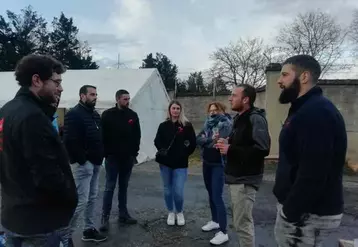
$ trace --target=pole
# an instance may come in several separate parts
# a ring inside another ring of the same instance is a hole
[[[213,97],[215,101],[216,99],[216,88],[217,78],[214,78],[213,83]]]
[[[178,98],[177,97],[177,80],[175,80],[175,84],[174,93],[174,99]]]
[[[118,53],[118,60],[117,69],[119,69],[120,63],[120,53]]]

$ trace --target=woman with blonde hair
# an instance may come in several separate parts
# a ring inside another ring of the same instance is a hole
[[[225,106],[219,102],[213,102],[209,104],[207,109],[208,117],[201,132],[197,136],[197,144],[201,149],[201,153],[203,164],[203,172],[204,182],[208,193],[212,220],[202,227],[203,231],[207,232],[215,230],[220,230],[216,233],[214,238],[210,240],[210,243],[216,245],[221,245],[229,240],[226,230],[227,224],[227,218],[225,204],[222,195],[225,181],[224,176],[225,157],[220,154],[220,151],[215,148],[216,141],[220,138],[228,138],[232,129],[232,123],[230,115],[225,113]]]
[[[183,212],[183,204],[184,186],[187,178],[188,158],[194,151],[196,147],[196,138],[194,129],[192,125],[184,115],[182,104],[175,100],[169,104],[168,111],[168,116],[166,120],[160,124],[155,138],[154,143],[158,151],[156,156],[156,160],[160,165],[160,170],[164,188],[164,196],[165,202],[168,212],[167,225],[175,225],[175,221],[180,226],[185,225],[185,220]]]

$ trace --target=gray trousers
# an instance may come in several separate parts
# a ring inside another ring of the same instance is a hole
[[[337,229],[340,225],[343,214],[330,216],[321,216],[310,214],[304,222],[302,222],[302,226],[297,226],[293,224],[286,221],[282,216],[281,209],[282,211],[282,205],[278,204],[277,207],[277,214],[275,226],[274,230],[275,236],[276,241],[279,247],[318,247],[322,246],[323,241],[327,238],[330,233]]]
[[[79,165],[78,163],[72,164],[72,170],[77,189],[78,197],[78,204],[75,212],[70,224],[71,231],[74,232],[78,226],[80,217],[84,214],[84,230],[95,228],[95,205],[97,200],[98,192],[98,185],[99,175],[101,167],[100,165],[95,165],[87,161],[84,165]]]

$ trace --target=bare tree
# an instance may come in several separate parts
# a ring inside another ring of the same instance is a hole
[[[225,82],[230,85],[237,85],[240,83],[245,83],[253,85],[255,87],[262,87],[265,83],[265,76],[264,69],[273,57],[273,49],[265,46],[261,38],[249,38],[248,40],[240,39],[235,43],[231,43],[226,47],[217,49],[210,57],[214,62],[214,64],[211,70],[213,74],[220,75]]]
[[[320,63],[322,67],[322,75],[329,71],[341,69],[346,65],[338,64],[339,59],[343,56],[344,49],[343,45],[348,33],[347,29],[341,27],[332,16],[327,13],[316,11],[310,11],[303,14],[298,15],[291,24],[286,25],[280,29],[277,39],[280,49],[286,56],[290,56],[300,54],[307,54],[316,58]]]
[[[355,53],[356,51],[358,55],[358,9],[354,11],[353,18],[352,22],[350,26],[350,37],[353,43],[354,49],[355,47]]]

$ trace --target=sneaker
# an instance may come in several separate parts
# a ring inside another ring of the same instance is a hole
[[[94,228],[92,229],[88,229],[83,232],[83,235],[82,240],[88,242],[88,241],[97,242],[102,242],[106,240],[107,240],[107,236],[105,236],[101,234],[95,229]]]
[[[178,213],[177,216],[177,224],[178,226],[182,226],[185,225],[185,219],[183,213]]]
[[[169,213],[168,216],[167,221],[167,225],[168,225],[172,226],[175,225],[175,214],[173,213]]]
[[[101,221],[101,228],[100,226],[99,230],[105,232],[109,230],[109,216],[107,216],[103,215]]]
[[[210,243],[213,245],[220,245],[228,241],[229,241],[229,239],[228,234],[224,234],[221,230],[220,232],[216,233],[214,238],[210,240]]]
[[[207,232],[209,232],[213,230],[216,230],[220,228],[219,224],[213,221],[209,221],[207,224],[202,227],[202,231]]]

